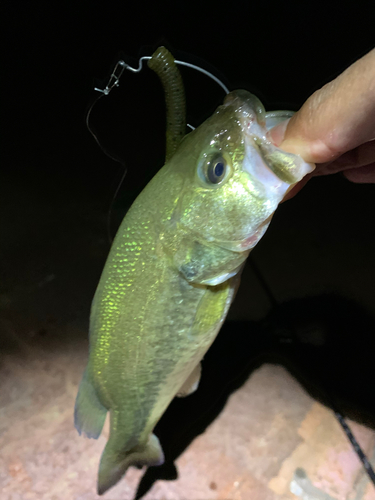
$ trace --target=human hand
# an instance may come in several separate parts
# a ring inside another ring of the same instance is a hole
[[[330,82],[317,91],[305,102],[300,110],[291,118],[271,129],[268,134],[273,143],[279,146],[286,151],[301,155],[304,160],[308,162],[316,163],[316,169],[293,188],[287,195],[285,199],[292,197],[301,189],[312,176],[331,174],[342,171],[344,176],[352,182],[361,183],[375,183],[375,48],[347,69],[334,80]]]

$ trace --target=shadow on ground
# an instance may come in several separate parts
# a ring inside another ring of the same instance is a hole
[[[203,362],[203,374],[198,391],[185,399],[175,398],[155,428],[155,433],[161,441],[165,455],[165,463],[158,467],[149,467],[140,481],[135,499],[141,499],[158,479],[173,480],[179,477],[174,462],[197,436],[202,434],[223,409],[231,393],[241,387],[255,369],[265,362],[272,362],[284,365],[313,397],[329,407],[335,406],[346,416],[375,429],[375,400],[369,396],[373,377],[373,354],[370,347],[375,334],[375,322],[362,307],[354,302],[336,295],[323,295],[309,298],[292,300],[274,308],[263,322],[237,321],[227,321]]]

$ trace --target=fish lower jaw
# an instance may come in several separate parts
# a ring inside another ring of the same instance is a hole
[[[249,251],[256,246],[256,245],[265,233],[270,223],[273,213],[267,220],[260,224],[256,230],[251,233],[248,237],[243,240],[236,241],[230,242],[217,242],[218,246],[234,252],[242,253],[243,252]]]

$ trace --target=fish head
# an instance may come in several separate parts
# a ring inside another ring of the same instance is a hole
[[[185,137],[171,161],[170,166],[183,180],[178,206],[178,222],[181,227],[209,243],[215,244],[232,251],[241,252],[251,249],[265,232],[274,212],[288,190],[314,168],[312,164],[305,163],[301,157],[285,152],[273,145],[267,137],[267,129],[265,109],[257,97],[244,90],[238,90],[228,94],[223,103],[212,116]]]

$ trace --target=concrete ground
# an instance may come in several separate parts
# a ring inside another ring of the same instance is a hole
[[[143,499],[148,500],[249,500],[305,499],[310,500],[375,500],[375,492],[350,444],[330,410],[313,400],[283,367],[267,364],[258,369],[239,390],[232,395],[223,411],[203,435],[198,436],[176,462],[180,477],[175,481],[157,481]],[[2,382],[0,478],[1,498],[5,500],[92,500],[99,498],[95,491],[99,458],[108,436],[107,425],[100,439],[94,441],[79,437],[73,426],[72,411],[84,359],[87,353],[87,343],[70,338],[69,342],[55,346],[20,344],[16,350],[3,358],[1,373]],[[108,500],[132,500],[143,471],[130,469],[123,480],[103,497]],[[359,423],[349,422],[360,444],[375,466],[375,432]],[[81,332],[70,330],[79,337]],[[29,332],[31,336],[41,334]]]
[[[87,332],[89,306],[107,252],[105,203],[97,203],[91,187],[72,190],[67,198],[67,188],[41,192],[33,185],[9,177],[0,185],[2,210],[7,216],[4,221],[1,254],[3,265],[0,300],[0,496],[2,500],[94,500],[99,459],[108,435],[107,426],[97,442],[79,437],[73,425],[73,404],[88,351]],[[253,368],[241,388],[227,392],[229,398],[204,432],[205,425],[176,460],[177,480],[156,480],[144,496],[144,500],[297,500],[375,500],[375,492],[350,444],[330,409],[311,397],[303,386],[279,363],[270,362]],[[332,291],[360,302],[370,313],[374,313],[374,237],[369,228],[374,192],[367,186],[348,186],[342,180],[333,178],[306,188],[306,196],[283,206],[254,257],[278,301]],[[231,312],[232,319],[257,321],[270,311],[270,302],[251,268],[246,267],[243,284]],[[371,426],[375,418],[369,409],[366,419],[357,418],[349,423],[361,446],[375,467],[375,433]],[[103,497],[107,500],[132,500],[144,471],[131,469],[123,480]],[[186,408],[198,398],[211,369],[204,367],[202,389],[183,401]],[[374,401],[373,382],[367,381],[365,400]],[[361,370],[361,358],[345,364],[344,369]],[[223,368],[228,364],[230,353],[222,352],[220,357]],[[348,190],[358,200],[349,207],[346,202]],[[321,189],[319,203],[314,205],[317,186]],[[338,194],[333,203],[329,194],[333,188]],[[348,397],[355,397],[355,387]]]

